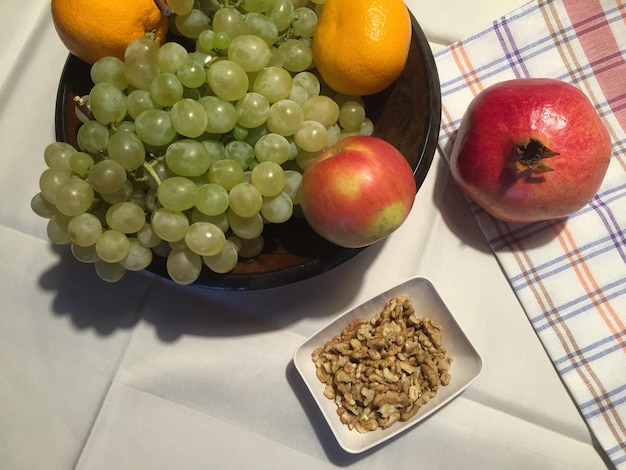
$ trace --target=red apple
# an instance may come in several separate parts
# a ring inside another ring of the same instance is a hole
[[[300,188],[301,208],[307,222],[321,236],[339,246],[350,248],[364,247],[384,238],[393,232],[404,222],[412,207],[416,193],[416,185],[412,169],[405,158],[394,146],[379,138],[367,136],[351,136],[343,139],[322,152],[304,172]]]
[[[510,222],[529,222],[563,218],[581,209],[596,194],[607,171],[611,154],[611,140],[607,130],[587,96],[576,87],[555,79],[525,78],[501,82],[484,89],[471,102],[462,120],[450,158],[451,175],[461,189],[494,217]]]

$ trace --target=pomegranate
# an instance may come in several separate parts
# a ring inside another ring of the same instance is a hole
[[[607,171],[611,154],[611,140],[607,130],[590,101],[582,91],[560,80],[540,78],[522,78],[497,83],[481,91],[470,104],[462,120],[450,159],[451,175],[460,189],[494,217],[508,222],[529,222],[563,218],[581,209],[597,192]]]

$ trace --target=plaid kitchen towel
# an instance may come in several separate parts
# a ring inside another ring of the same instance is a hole
[[[621,0],[534,0],[493,23],[487,29],[436,54],[443,99],[442,124],[439,143],[444,156],[449,156],[460,121],[471,99],[484,88],[496,82],[520,77],[547,77],[559,79],[575,85],[590,98],[609,130],[613,143],[613,154],[607,175],[599,192],[587,206],[566,220],[526,224],[509,224],[492,218],[472,201],[468,202],[503,270],[558,372],[598,441],[616,467],[626,468],[626,4]]]

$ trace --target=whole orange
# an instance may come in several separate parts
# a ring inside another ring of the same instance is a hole
[[[402,0],[327,0],[323,7],[312,41],[313,60],[324,81],[335,91],[348,95],[368,95],[380,92],[389,86],[402,72],[406,64],[411,38],[411,22],[408,9]]]
[[[129,43],[136,39],[148,36],[153,38],[159,44],[163,43],[168,29],[168,22],[167,17],[163,15],[153,0],[51,0],[51,7],[52,17],[59,37],[71,53],[86,62],[92,64],[104,56],[112,56],[123,59],[125,49]]]

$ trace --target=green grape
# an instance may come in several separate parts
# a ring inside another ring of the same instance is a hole
[[[150,94],[153,100],[158,104],[164,107],[170,107],[179,101],[183,96],[184,87],[178,78],[174,73],[166,72],[158,75],[152,82],[150,88]]]
[[[225,145],[225,158],[237,161],[241,165],[242,169],[248,168],[255,158],[255,152],[253,147],[247,142],[240,140],[234,140]]]
[[[165,160],[168,167],[171,171],[180,176],[192,177],[201,175],[207,171],[211,164],[211,157],[203,144],[193,139],[184,139],[173,143],[168,147],[165,156]]]
[[[138,232],[146,222],[146,217],[143,209],[139,206],[131,202],[120,202],[109,207],[106,213],[106,220],[108,227],[125,234],[130,234]]]
[[[205,132],[208,125],[208,117],[204,107],[195,100],[188,98],[183,98],[172,106],[170,112],[172,124],[176,131],[183,136],[194,138],[200,136]]]
[[[162,72],[176,73],[181,65],[185,63],[188,59],[188,51],[180,44],[174,41],[170,41],[162,44],[159,49],[157,61],[159,68]]]
[[[191,284],[197,280],[202,270],[202,257],[188,249],[179,249],[177,250],[173,250],[167,255],[166,268],[171,279],[178,284],[183,285],[187,285]]]
[[[218,184],[228,191],[229,191],[236,185],[241,183],[243,179],[244,169],[238,161],[232,159],[226,158],[213,163],[208,170],[208,179],[209,183]]]
[[[294,10],[293,16],[292,27],[295,34],[302,37],[308,38],[312,37],[317,25],[318,17],[314,10],[307,7],[299,7]]]
[[[126,235],[118,231],[112,229],[108,229],[103,232],[95,244],[96,251],[100,259],[108,263],[116,263],[127,257],[129,250],[129,240]]]
[[[48,239],[54,244],[61,245],[69,244],[71,241],[68,234],[67,230],[68,224],[71,219],[72,218],[58,213],[49,219],[46,227]]]
[[[264,40],[267,45],[271,47],[278,39],[278,29],[276,24],[272,20],[272,19],[264,14],[255,12],[248,12],[244,17],[245,33],[257,36]]]
[[[261,254],[264,247],[264,238],[260,236],[250,239],[244,239],[234,235],[227,239],[236,246],[238,253],[239,258],[245,258],[250,259],[255,257]]]
[[[128,179],[132,186],[132,193],[128,201],[133,203],[142,208],[143,212],[147,212],[146,196],[146,192],[144,186],[140,184],[136,185],[132,183],[132,179]],[[123,200],[119,202],[124,202]]]
[[[85,108],[88,109],[89,101],[89,95],[82,95],[78,100],[74,107],[74,113],[75,115],[81,123],[85,123],[93,119],[90,112],[88,117],[85,111]]]
[[[110,56],[104,56],[94,63],[90,69],[90,76],[94,84],[105,82],[111,83],[119,89],[124,90],[128,87],[129,83],[124,74],[124,68],[123,61],[116,57]]]
[[[364,106],[359,102],[350,100],[341,105],[338,120],[342,128],[348,131],[356,131],[364,121],[366,116]]]
[[[277,163],[270,161],[262,161],[252,170],[251,177],[251,184],[258,189],[261,195],[265,197],[276,196],[283,190],[285,183],[285,177],[283,168]],[[233,197],[231,192],[231,207]],[[240,212],[234,209],[239,214],[243,216]]]
[[[39,179],[39,188],[44,198],[54,205],[56,202],[56,198],[59,188],[66,184],[68,182],[72,180],[72,174],[68,169],[56,168],[50,168],[43,171]]]
[[[238,261],[238,255],[236,247],[232,242],[227,240],[224,245],[223,250],[218,254],[211,256],[207,256],[201,257],[204,263],[211,271],[221,274],[228,273],[234,269]]]
[[[167,4],[175,14],[180,15],[187,15],[191,12],[194,7],[194,0],[167,0]]]
[[[291,151],[289,141],[284,136],[274,133],[269,133],[259,138],[254,147],[254,153],[259,162],[273,162],[279,165],[281,165],[290,159]]]
[[[158,64],[158,57],[152,58],[144,56],[133,56],[124,60],[124,75],[131,85],[136,88],[149,91],[152,81],[159,75],[160,71]]]
[[[249,135],[249,128],[247,128],[238,124],[237,124],[233,130],[232,130],[231,134],[233,138],[239,141],[242,141],[246,139]]]
[[[206,96],[199,99],[198,101],[203,107],[208,117],[208,122],[205,130],[210,133],[223,134],[230,132],[234,128],[237,123],[238,115],[236,108],[230,101],[214,96]]]
[[[197,192],[198,190],[196,184],[189,179],[181,176],[175,176],[162,181],[157,190],[157,197],[162,206],[173,211],[183,211],[189,209],[195,205]]]
[[[77,142],[80,149],[87,152],[94,153],[99,153],[106,149],[109,137],[109,131],[107,127],[99,122],[94,120],[95,121],[89,121],[81,125],[77,133]]]
[[[230,229],[228,219],[227,212],[223,212],[217,215],[208,215],[201,212],[196,208],[193,208],[191,215],[191,219],[192,223],[199,222],[209,222],[213,224],[218,226],[225,234]]]
[[[133,121],[127,120],[126,119],[122,121],[111,126],[111,133],[126,132],[135,132],[135,125]]]
[[[186,232],[189,226],[189,221],[187,217],[183,212],[162,208],[158,208],[152,213],[150,222],[153,230],[160,239],[169,242],[174,242],[183,239]]]
[[[298,131],[294,135],[294,140],[299,147],[308,152],[314,152],[319,151],[326,147],[328,142],[328,132],[325,126],[317,121],[305,120]]]
[[[176,131],[172,125],[170,115],[167,111],[156,109],[149,109],[140,113],[136,118],[135,122],[137,135],[143,142],[153,146],[163,146],[171,142],[176,136]]]
[[[366,117],[359,127],[358,131],[360,135],[371,136],[374,134],[375,127],[374,124],[371,119],[370,119]]]
[[[91,206],[94,200],[94,191],[92,187],[87,181],[80,179],[71,179],[59,188],[56,195],[56,208],[63,214],[69,216],[77,216],[87,211]]]
[[[133,132],[117,132],[112,135],[109,140],[107,146],[107,151],[109,158],[119,163],[125,170],[134,170],[142,166],[145,160],[146,151],[143,143],[139,137]]]
[[[127,111],[129,116],[134,119],[143,111],[151,109],[160,109],[161,107],[152,98],[150,92],[145,90],[135,89],[128,94],[126,103],[127,105]]]
[[[337,142],[343,137],[341,128],[339,124],[335,122],[335,124],[327,128],[328,138],[327,146],[330,146]]]
[[[271,46],[270,48],[271,56],[270,60],[267,65],[267,67],[276,67],[283,68],[284,63],[281,55],[276,46]]]
[[[284,170],[285,180],[285,185],[283,190],[291,199],[294,205],[300,204],[300,199],[299,190],[302,179],[302,173],[298,171],[294,170]]]
[[[221,51],[226,51],[230,44],[231,39],[228,33],[224,31],[216,31],[213,41],[214,45],[214,49]]]
[[[214,93],[218,96],[229,101],[235,101],[244,97],[248,89],[249,83],[248,76],[243,68],[235,62],[226,59],[215,62],[209,67],[206,73],[208,83]]]
[[[252,90],[265,96],[270,103],[274,103],[280,100],[288,98],[291,91],[293,80],[291,75],[288,71],[281,67],[267,67],[260,71],[253,81]]]
[[[272,8],[276,0],[247,0],[244,2],[242,2],[242,7],[245,11],[250,12],[265,12]]]
[[[152,228],[152,223],[146,222],[142,227],[136,234],[136,238],[141,245],[147,248],[151,248],[155,247],[161,243],[162,239],[156,234]]]
[[[193,52],[189,52],[188,54],[188,58],[193,62],[203,67],[207,66],[212,60],[214,56],[199,51],[195,51]]]
[[[254,185],[250,183],[239,183],[232,188],[229,192],[229,207],[233,212],[242,217],[250,217],[256,215],[261,210],[263,199],[261,191]]]
[[[133,182],[127,178],[122,185],[120,189],[111,193],[101,193],[100,196],[104,201],[110,204],[117,204],[123,202],[130,201],[134,194],[134,189]]]
[[[225,148],[223,143],[219,141],[215,140],[203,140],[201,143],[204,145],[211,158],[211,163],[215,163],[217,161],[225,158]]]
[[[301,106],[309,97],[306,89],[303,85],[299,83],[293,82],[292,87],[290,91],[288,99],[295,102]]]
[[[175,20],[176,29],[185,37],[194,39],[198,37],[201,32],[209,28],[211,20],[207,14],[201,10],[197,9],[192,9],[189,14],[183,15],[176,15]]]
[[[247,92],[243,98],[238,101],[235,107],[238,114],[238,124],[243,127],[248,128],[255,128],[263,125],[266,121],[270,111],[270,104],[266,97],[258,93],[252,92]]]
[[[192,89],[200,87],[206,83],[206,73],[204,67],[200,64],[188,59],[178,67],[176,74],[181,83],[186,87]]]
[[[129,271],[139,271],[148,267],[151,263],[153,258],[153,254],[151,250],[143,245],[135,238],[129,238],[129,251],[127,256],[118,263]]]
[[[56,206],[46,199],[40,191],[33,196],[30,203],[32,211],[40,217],[48,219],[55,215],[57,212]]]
[[[269,114],[267,120],[267,126],[270,131],[271,132],[285,136],[291,136],[300,128],[304,119],[304,114],[300,105],[294,101],[289,99],[283,99],[271,105]]]
[[[102,225],[98,217],[90,213],[85,212],[71,219],[68,224],[67,230],[69,237],[74,245],[85,247],[94,245],[100,237],[103,231]]]
[[[142,37],[134,40],[127,46],[124,52],[124,62],[138,58],[142,59],[157,60],[159,47],[155,41],[147,37]]]
[[[319,122],[325,127],[329,127],[336,123],[339,117],[339,107],[336,102],[327,96],[321,95],[320,95],[309,98],[302,106],[304,120],[311,120]]]
[[[237,215],[233,210],[228,210],[227,215],[230,228],[235,235],[243,239],[253,239],[262,235],[264,224],[261,214],[257,213],[250,217],[244,217]]]
[[[97,260],[94,264],[96,274],[98,275],[100,279],[106,282],[113,283],[117,282],[123,278],[127,270],[119,263],[109,263],[103,260]]]
[[[269,62],[271,55],[270,48],[266,42],[260,37],[250,34],[242,34],[231,40],[228,49],[228,59],[237,63],[247,72],[253,72],[260,71]]]
[[[297,164],[303,171],[307,169],[319,155],[321,151],[308,152],[304,150],[299,149],[297,154],[295,158]]]
[[[196,43],[196,51],[202,52],[208,54],[212,54],[214,48],[214,44],[215,32],[211,29],[206,29],[199,34]]]
[[[311,72],[307,71],[303,71],[298,73],[293,76],[293,83],[302,86],[306,91],[307,95],[307,99],[314,97],[319,95],[321,91],[321,84],[319,80],[316,75]]]
[[[151,251],[156,255],[160,257],[166,258],[172,250],[169,243],[170,242],[162,241],[159,244],[154,247],[151,248]]]
[[[203,256],[210,256],[215,255],[221,252],[224,246],[226,238],[223,231],[216,225],[209,222],[196,222],[191,225],[187,231],[184,238],[187,247],[193,252]]]
[[[71,168],[70,163],[71,157],[78,152],[72,145],[65,142],[53,142],[48,144],[44,150],[44,161],[49,168],[58,168],[67,169]]]
[[[293,202],[289,196],[284,192],[278,193],[278,195],[270,197],[265,197],[263,203],[261,211],[262,216],[270,223],[283,223],[290,219],[293,214]]]
[[[215,13],[212,24],[212,29],[217,33],[223,32],[227,34],[229,38],[233,39],[245,31],[244,19],[242,14],[236,8],[220,8]]]
[[[241,141],[246,143],[253,147],[257,142],[260,138],[269,133],[266,124],[255,128],[247,128],[247,134]],[[247,167],[248,169],[251,163],[252,165],[254,161],[249,161]]]
[[[75,259],[83,263],[87,263],[92,264],[99,260],[99,258],[95,249],[95,241],[94,244],[87,246],[81,246],[74,243],[71,244],[71,252]]]
[[[106,194],[109,193],[113,193],[121,189],[127,178],[126,170],[118,162],[111,160],[102,160],[94,165],[89,171],[87,179],[95,191]]]
[[[293,18],[294,8],[294,4],[292,0],[275,0],[274,4],[269,12],[269,16],[276,26],[279,31],[285,31],[291,24]]]
[[[199,187],[197,191],[195,206],[199,211],[206,215],[215,216],[223,213],[228,209],[229,203],[229,196],[227,191],[220,185],[212,183],[208,183]]]
[[[292,38],[288,38],[277,47],[284,61],[283,65],[285,69],[291,72],[299,72],[307,70],[312,64],[312,55],[311,48],[303,41]]]

